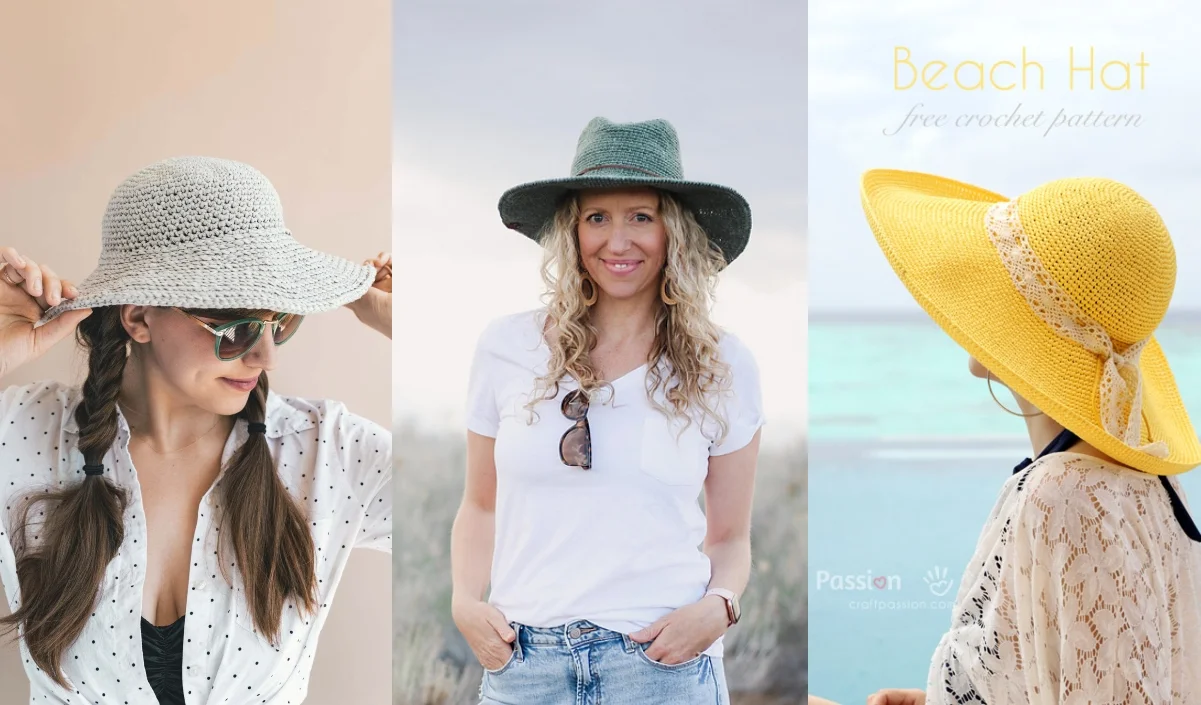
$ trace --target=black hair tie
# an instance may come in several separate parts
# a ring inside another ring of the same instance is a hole
[[[102,464],[94,465],[86,464],[82,467],[86,476],[99,476],[104,474],[104,465]]]
[[[266,430],[266,426],[265,423],[253,422],[249,422],[248,426],[249,430],[249,433],[254,434],[254,433],[265,434]]]

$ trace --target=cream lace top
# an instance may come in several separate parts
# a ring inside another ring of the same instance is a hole
[[[1161,478],[1109,464],[1087,455],[1065,452],[1043,456],[1008,481],[983,530],[957,595],[952,626],[936,647],[927,682],[928,705],[975,703],[1090,704],[1129,703],[1179,704],[1201,702],[1201,544],[1189,538],[1176,516]],[[1168,480],[1183,499],[1178,482]]]

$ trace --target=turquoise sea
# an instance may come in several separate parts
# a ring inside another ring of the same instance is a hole
[[[864,702],[867,696],[881,687],[924,687],[930,655],[950,621],[950,606],[980,529],[1012,467],[1032,452],[1021,420],[998,409],[983,381],[969,375],[966,354],[928,319],[911,317],[895,319],[809,320],[809,500],[808,553],[809,691],[847,705]],[[1201,426],[1201,315],[1169,318],[1157,334],[1196,426]],[[1194,507],[1201,505],[1201,468],[1181,478]],[[994,383],[999,398],[1013,409],[1012,395]]]

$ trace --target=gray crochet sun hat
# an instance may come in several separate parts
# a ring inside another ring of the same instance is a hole
[[[263,309],[282,313],[309,314],[333,309],[360,298],[373,284],[375,269],[311,249],[298,243],[284,224],[280,198],[268,179],[252,167],[235,161],[203,157],[171,158],[144,168],[120,184],[110,198],[102,223],[102,244],[98,267],[77,286],[80,295],[45,311],[39,325],[68,310],[123,304],[201,308]]]
[[[570,191],[584,189],[647,186],[672,192],[691,210],[711,241],[719,247],[728,264],[742,253],[748,241],[751,227],[751,212],[746,200],[733,189],[716,184],[684,180],[678,138],[673,125],[662,119],[631,123],[615,123],[601,117],[591,120],[580,136],[569,177],[527,183],[508,190],[499,199],[500,216],[505,225],[537,241],[563,199]]]

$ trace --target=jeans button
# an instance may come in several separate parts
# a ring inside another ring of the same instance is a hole
[[[569,632],[569,637],[573,639],[578,639],[581,635],[581,630],[577,627],[573,627]]]

